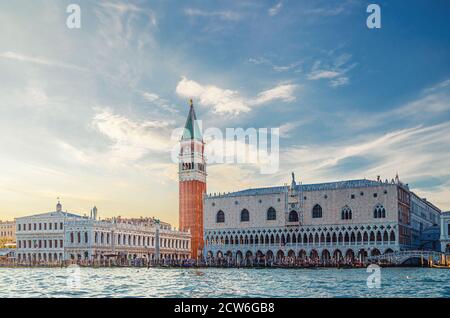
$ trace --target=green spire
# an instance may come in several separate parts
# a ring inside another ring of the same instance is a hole
[[[190,101],[190,108],[188,116],[185,125],[183,134],[182,139],[183,140],[191,139],[202,140],[202,137],[200,129],[198,125],[196,116],[193,105],[192,98]]]

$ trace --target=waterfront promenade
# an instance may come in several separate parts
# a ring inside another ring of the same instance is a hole
[[[242,260],[230,258],[209,258],[200,260],[186,259],[182,260],[162,258],[158,260],[150,260],[146,258],[124,259],[109,258],[92,260],[40,261],[34,260],[18,261],[14,259],[4,260],[0,260],[0,267],[65,267],[71,265],[77,265],[83,267],[187,267],[206,268],[204,267],[227,268],[364,268],[371,264],[376,264],[384,267],[403,266],[431,267],[436,266],[446,268],[450,268],[450,255],[446,255],[442,253],[429,251],[403,251],[377,257],[370,257],[363,260],[359,260],[347,257],[338,259],[334,258],[323,260],[311,258],[287,257],[280,259],[250,258]]]

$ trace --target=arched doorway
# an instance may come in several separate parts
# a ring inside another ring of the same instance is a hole
[[[270,265],[272,263],[274,259],[274,255],[272,251],[270,250],[268,250],[266,254],[266,263],[267,261]]]
[[[377,256],[381,254],[381,253],[377,248],[373,248],[372,250],[371,248],[371,256]]]
[[[264,263],[264,258],[265,258],[263,253],[261,252],[263,251],[258,250],[256,253],[256,261],[258,265],[262,263]]]
[[[246,253],[245,260],[245,265],[252,265],[253,263],[253,255],[251,251],[247,251]]]
[[[299,251],[299,257],[301,260],[305,260],[307,256],[307,255],[306,251],[302,249],[302,250]]]
[[[366,250],[364,249],[360,249],[358,252],[357,256],[358,260],[358,261],[363,262],[364,262],[368,255]]]
[[[348,249],[350,250],[347,250],[346,255],[346,260],[351,261],[353,261],[355,257],[355,254],[353,250],[352,249]]]
[[[331,258],[330,253],[327,249],[326,249],[322,251],[322,261],[326,263],[328,263],[329,262]]]
[[[319,255],[317,251],[313,249],[310,253],[310,259],[314,261],[320,260],[319,259]]]
[[[333,259],[338,262],[342,260],[343,256],[342,258],[342,252],[338,249],[336,249],[333,253]]]
[[[281,250],[280,249],[277,253],[277,261],[280,262],[284,259],[284,252]]]

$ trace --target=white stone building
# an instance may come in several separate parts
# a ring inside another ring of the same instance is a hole
[[[190,258],[190,233],[178,231],[173,229],[165,223],[160,227],[157,222],[150,223],[146,222],[141,223],[124,219],[97,220],[97,208],[92,209],[90,217],[64,212],[61,205],[58,201],[56,211],[24,217],[16,218],[17,254],[17,260],[47,261],[104,259],[112,257],[124,260],[139,258],[156,259],[158,254],[160,259],[183,259]]]
[[[258,258],[275,259],[293,258],[329,260],[354,259],[362,260],[369,255],[374,255],[412,248],[411,230],[410,193],[407,185],[401,183],[398,179],[389,181],[355,180],[316,184],[296,184],[293,174],[292,185],[245,190],[224,194],[206,195],[204,199],[204,214],[205,240],[204,255],[208,257],[221,257],[234,259],[240,261]]]
[[[450,211],[446,211],[448,212],[443,212],[441,215],[441,221],[440,225],[441,227],[440,236],[441,248],[441,252],[450,253]]]
[[[411,247],[415,249],[423,249],[440,250],[439,242],[440,230],[440,220],[441,210],[424,198],[420,198],[417,194],[411,192],[411,240],[412,238]]]

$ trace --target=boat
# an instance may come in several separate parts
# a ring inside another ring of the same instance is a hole
[[[450,269],[450,265],[444,266],[446,265],[437,265],[433,264],[432,267],[433,268],[446,269]]]

